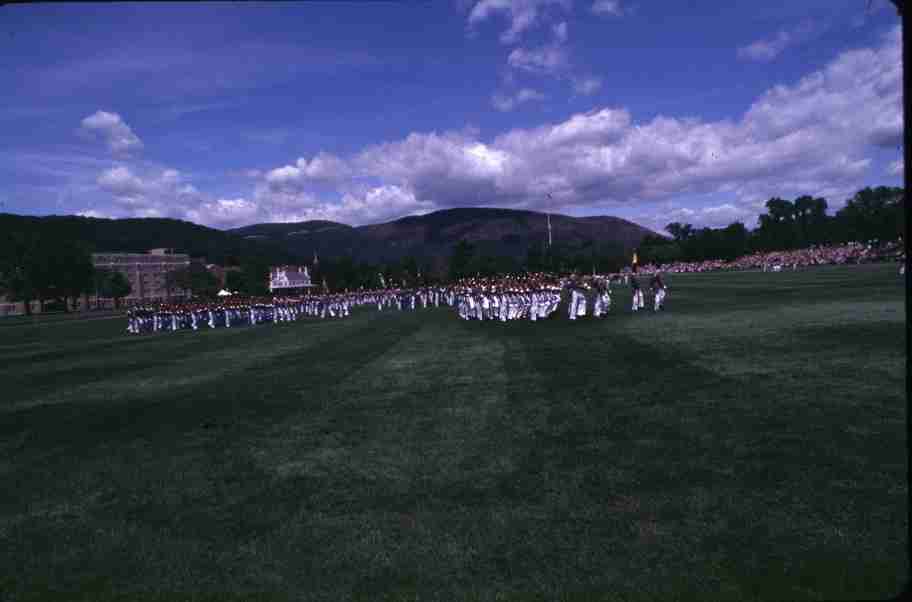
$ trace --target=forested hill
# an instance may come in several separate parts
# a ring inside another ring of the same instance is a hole
[[[169,248],[222,265],[238,265],[249,262],[276,264],[310,262],[316,252],[322,260],[349,258],[362,263],[393,263],[408,258],[443,269],[458,242],[467,241],[481,254],[522,262],[531,250],[543,248],[548,236],[547,214],[507,209],[468,208],[443,210],[420,216],[411,216],[384,223],[355,227],[335,222],[318,220],[296,223],[260,224],[224,231],[174,219],[158,218],[109,219],[74,216],[25,216],[0,213],[0,231],[40,235],[43,240],[80,241],[96,252],[143,252],[155,248]],[[567,252],[616,256],[630,251],[654,232],[622,219],[605,216],[578,218],[561,215],[551,215],[554,246]]]
[[[154,248],[169,248],[198,257],[205,257],[209,262],[224,265],[238,265],[246,261],[255,260],[270,263],[292,263],[298,258],[282,246],[266,240],[250,240],[238,235],[184,221],[164,218],[143,218],[109,219],[74,216],[47,216],[43,217],[0,214],[0,233],[6,232],[38,235],[47,240],[69,240],[83,242],[94,252],[144,252]]]
[[[434,263],[446,260],[457,243],[465,241],[473,245],[480,251],[491,255],[524,258],[532,247],[542,247],[547,238],[547,214],[529,211],[488,208],[458,208],[438,211],[426,215],[405,217],[386,223],[353,227],[334,222],[315,221],[287,224],[259,224],[229,231],[251,240],[275,242],[294,254],[310,258],[316,252],[321,257],[349,256],[358,261],[394,261],[407,257]],[[563,249],[607,252],[629,252],[645,238],[656,233],[633,223],[616,217],[604,216],[578,218],[562,215],[551,215],[553,243]]]

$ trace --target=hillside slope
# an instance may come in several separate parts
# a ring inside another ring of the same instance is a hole
[[[269,239],[249,240],[235,234],[175,219],[159,218],[106,219],[75,216],[24,216],[9,214],[0,214],[0,233],[9,232],[35,233],[47,237],[82,241],[95,252],[144,252],[154,248],[172,248],[178,252],[188,253],[195,257],[205,257],[209,262],[221,264],[237,264],[246,258],[257,258],[269,263],[281,263],[294,261],[297,257],[283,246]]]
[[[457,208],[443,210],[420,216],[409,216],[385,223],[353,227],[333,222],[313,221],[290,224],[260,224],[237,229],[229,232],[262,241],[270,241],[299,256],[310,257],[315,253],[327,257],[347,255],[361,261],[389,261],[407,256],[434,261],[448,256],[459,241],[464,240],[474,245],[482,252],[519,258],[524,257],[531,247],[545,244],[548,236],[546,214],[529,211],[487,208]],[[578,218],[561,215],[551,215],[553,244],[569,250],[621,250],[628,252],[637,246],[645,236],[656,234],[650,230],[623,219],[609,216]]]

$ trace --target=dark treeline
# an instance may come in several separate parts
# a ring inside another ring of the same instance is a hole
[[[30,312],[30,302],[53,300],[61,303],[63,309],[68,310],[71,302],[94,287],[97,277],[87,245],[77,241],[21,232],[1,231],[0,236],[0,292],[10,297],[15,301],[26,301],[26,310]]]
[[[493,276],[501,274],[546,271],[569,272],[575,271],[586,272],[593,270],[601,273],[619,270],[629,263],[629,254],[625,254],[622,245],[605,244],[600,247],[591,243],[580,246],[554,245],[550,250],[543,242],[529,248],[524,259],[491,251],[488,246],[461,240],[454,247],[446,261],[436,261],[410,256],[394,261],[380,263],[358,262],[348,256],[322,261],[313,273],[315,284],[322,285],[324,277],[333,290],[355,290],[375,288],[385,285],[411,287],[443,283],[470,276]]]
[[[677,261],[700,261],[714,259],[731,260],[749,253],[806,248],[811,246],[875,240],[892,241],[900,238],[904,225],[904,194],[901,188],[878,187],[861,189],[840,209],[832,216],[827,214],[827,200],[818,197],[802,196],[790,201],[775,197],[766,202],[766,212],[759,216],[756,228],[749,231],[743,223],[735,222],[724,228],[694,228],[689,224],[671,223],[665,228],[672,237],[647,237],[640,246],[639,256],[640,262],[661,264]]]
[[[0,214],[0,233],[16,233],[29,237],[39,237],[46,240],[79,241],[91,252],[143,252],[155,248],[167,248],[196,257],[205,258],[208,263],[231,266],[238,266],[249,260],[259,260],[269,264],[291,263],[294,258],[289,252],[268,241],[252,241],[233,234],[184,221],[164,218],[105,219],[76,216],[47,216],[43,217]]]
[[[760,215],[753,231],[739,221],[722,228],[694,228],[691,224],[671,223],[666,227],[671,238],[661,236],[647,237],[639,247],[639,263],[665,263],[714,259],[731,260],[753,252],[796,249],[817,245],[869,240],[892,241],[901,235],[904,222],[904,197],[902,188],[878,187],[861,189],[834,216],[827,215],[828,204],[824,198],[803,196],[791,201],[773,197],[766,204],[767,211]],[[556,245],[550,249],[543,243],[530,247],[524,260],[487,252],[484,247],[462,240],[454,246],[447,265],[433,265],[412,256],[387,264],[370,264],[343,258],[323,263],[315,275],[318,285],[325,277],[334,290],[376,288],[382,281],[391,286],[431,284],[470,276],[491,276],[496,274],[546,271],[586,273],[593,270],[600,273],[615,272],[630,264],[630,256],[619,246],[605,244],[600,247],[590,243],[575,247]]]
[[[241,267],[244,275],[244,288],[263,290],[266,284],[248,285],[247,281],[261,276],[264,283],[269,265],[294,263],[294,256],[267,241],[250,241],[228,233],[183,221],[170,219],[103,219],[74,216],[55,216],[41,217],[0,214],[0,293],[15,301],[25,301],[28,313],[31,301],[40,301],[45,309],[69,311],[79,297],[84,294],[112,298],[117,302],[130,294],[130,284],[122,274],[95,269],[92,265],[91,252],[144,252],[154,248],[168,248],[217,265]],[[217,281],[199,261],[185,269],[169,274],[167,285],[170,290],[189,290],[200,296],[212,296],[218,291]]]
[[[38,218],[0,214],[0,292],[13,300],[50,302],[66,312],[81,294],[93,294],[118,300],[130,294],[130,283],[120,274],[94,270],[91,260],[91,252],[140,252],[162,246],[236,270],[227,272],[225,288],[254,296],[267,294],[269,266],[301,263],[300,259],[267,242],[250,241],[234,235],[176,220],[106,220],[77,217]],[[757,251],[785,250],[853,241],[894,240],[900,236],[904,222],[904,196],[901,188],[878,187],[861,189],[834,216],[827,215],[827,200],[806,195],[793,200],[770,198],[753,231],[739,221],[723,228],[694,228],[691,224],[671,223],[666,228],[671,237],[648,236],[639,247],[639,263],[668,263],[676,261],[729,260]],[[314,282],[320,291],[324,282],[332,291],[370,289],[385,286],[416,286],[434,284],[469,276],[527,272],[616,272],[631,262],[629,256],[619,244],[586,242],[576,246],[532,244],[524,257],[508,256],[486,246],[463,240],[455,244],[449,257],[441,260],[410,256],[394,261],[371,263],[344,256],[328,258],[311,267]],[[213,297],[218,290],[218,281],[198,260],[188,268],[168,274],[167,285],[170,290],[189,290],[196,296]]]

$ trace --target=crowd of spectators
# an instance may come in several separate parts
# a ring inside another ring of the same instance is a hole
[[[658,266],[653,264],[642,265],[638,267],[638,272],[650,274],[657,272],[675,273],[702,272],[722,270],[752,270],[775,271],[825,265],[857,264],[887,261],[905,261],[905,249],[903,241],[899,240],[883,243],[874,239],[866,243],[854,242],[832,245],[819,245],[808,248],[783,251],[759,252],[744,256],[731,261],[719,260],[709,260],[693,262],[675,262]]]

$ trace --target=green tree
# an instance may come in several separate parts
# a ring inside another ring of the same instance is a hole
[[[734,222],[721,231],[722,239],[720,258],[728,260],[732,260],[744,255],[748,252],[749,245],[750,233],[742,222]]]
[[[417,282],[417,276],[419,265],[417,260],[413,255],[408,255],[401,260],[399,268],[399,272],[400,278],[406,282],[406,286],[413,287]]]
[[[268,294],[269,272],[269,265],[264,261],[258,258],[253,258],[246,261],[242,266],[241,272],[243,285],[237,290],[244,294],[258,296]],[[318,282],[312,273],[314,283]]]
[[[70,302],[75,302],[79,296],[92,290],[95,269],[89,251],[85,245],[71,241],[67,241],[58,248],[59,257],[55,279],[59,288],[59,293],[63,298],[65,309],[69,311]]]
[[[758,216],[759,227],[756,232],[756,242],[759,250],[777,250],[790,249],[800,246],[800,240],[796,217],[795,205],[790,201],[775,197],[768,200],[766,204],[767,212]]]
[[[120,272],[114,272],[111,276],[107,283],[108,291],[111,296],[115,301],[116,306],[119,307],[123,298],[127,297],[132,292],[132,288],[131,284],[124,274]]]
[[[837,212],[835,217],[844,240],[866,241],[871,239],[886,240],[894,240],[901,234],[904,222],[904,189],[880,186],[875,188],[868,187],[858,191],[847,203],[845,207]]]
[[[449,276],[451,280],[457,280],[469,276],[475,255],[475,248],[467,241],[463,239],[456,244],[450,257],[449,270]]]
[[[31,302],[40,299],[34,276],[36,267],[35,254],[42,244],[40,240],[35,234],[25,234],[14,231],[7,231],[0,238],[0,288],[11,300],[24,302],[26,314],[31,315]]]
[[[681,259],[681,246],[676,240],[657,235],[649,235],[644,238],[638,249],[638,259],[644,263],[650,263],[659,265],[671,263]]]
[[[826,213],[827,203],[825,199],[807,195],[796,198],[793,203],[799,243],[802,247],[817,243],[824,242],[827,217]]]
[[[184,290],[189,291],[195,296],[206,297],[210,298],[215,297],[218,290],[218,280],[203,264],[194,262],[187,267],[169,272],[166,278],[169,282],[169,296],[173,290]]]
[[[115,303],[115,307],[120,307],[123,299],[129,295],[132,291],[132,286],[127,278],[122,272],[107,270],[97,270],[94,277],[96,293],[101,297],[114,299]]]
[[[525,263],[525,269],[529,272],[539,272],[545,270],[545,258],[540,245],[538,244],[533,244],[528,248]]]
[[[5,278],[9,293],[14,299],[24,301],[28,309],[31,300],[38,300],[43,304],[49,300],[61,301],[64,311],[69,311],[71,301],[92,288],[94,269],[87,247],[75,241],[33,234],[11,236],[4,244],[5,267],[0,270],[10,275]]]
[[[793,202],[776,197],[767,201],[766,205],[767,209],[767,215],[771,223],[793,223],[795,215],[795,208]]]
[[[693,235],[694,231],[693,227],[689,224],[682,224],[678,222],[671,222],[664,229],[671,234],[675,241],[676,241],[680,244],[688,240]]]
[[[243,271],[239,270],[226,271],[225,283],[225,287],[228,291],[235,292],[235,291],[240,292],[246,288],[246,280]]]

